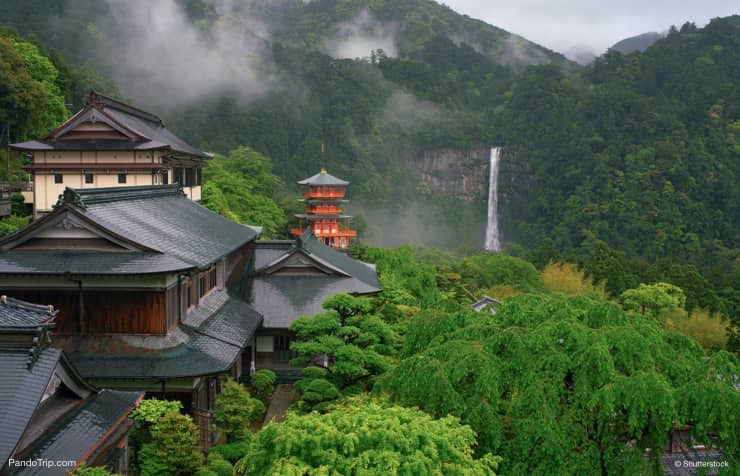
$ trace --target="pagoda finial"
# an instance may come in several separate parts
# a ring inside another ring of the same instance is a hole
[[[327,174],[327,172],[326,168],[322,167],[321,166],[320,173],[323,174]]]

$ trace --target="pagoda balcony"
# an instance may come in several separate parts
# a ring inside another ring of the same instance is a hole
[[[313,234],[318,238],[329,237],[348,237],[352,238],[357,237],[357,231],[355,230],[340,229],[328,230],[322,230],[312,229]],[[292,228],[290,231],[291,235],[301,236],[304,230],[300,228]]]
[[[345,197],[345,191],[321,191],[311,190],[309,191],[303,192],[303,196],[308,198],[317,199],[340,199]]]
[[[315,207],[309,208],[305,211],[310,214],[321,215],[332,215],[339,214],[343,211],[339,208],[334,206],[319,206]]]

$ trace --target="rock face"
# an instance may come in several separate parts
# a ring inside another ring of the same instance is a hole
[[[408,162],[409,170],[421,186],[434,191],[471,204],[477,201],[487,202],[488,198],[490,155],[491,148],[487,146],[480,146],[467,149],[443,149],[420,151]],[[529,188],[531,184],[531,174],[526,158],[526,151],[517,146],[503,146],[499,163],[498,196],[499,224],[503,242],[509,241],[512,237],[513,226],[517,216],[517,210],[521,210],[527,201]],[[481,213],[480,220],[481,229],[485,229],[486,219],[485,213]],[[487,209],[482,205],[481,210]]]
[[[436,192],[440,192],[465,201],[470,201],[486,196],[488,187],[488,173],[490,148],[482,146],[465,150],[445,149],[422,151],[416,154],[409,163],[410,171],[420,184]]]

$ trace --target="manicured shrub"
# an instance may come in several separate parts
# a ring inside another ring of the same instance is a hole
[[[208,462],[208,469],[214,472],[219,476],[231,476],[233,473],[233,465],[229,462],[224,459],[217,458],[212,460]]]
[[[264,369],[256,371],[254,375],[251,376],[251,388],[253,396],[265,403],[270,399],[274,391],[276,378],[276,374],[270,370]]]
[[[139,455],[140,472],[141,476],[170,476],[189,475],[194,473],[200,469],[203,463],[203,456],[198,445],[198,429],[190,417],[176,412],[171,412],[157,420],[151,429],[151,443],[145,444],[142,448]]]
[[[230,443],[215,446],[211,448],[209,455],[209,461],[212,455],[218,455],[229,462],[234,463],[242,457],[248,452],[250,441],[248,438],[243,440],[237,440]]]
[[[233,380],[227,380],[224,385],[222,392],[217,396],[214,414],[214,420],[219,431],[223,432],[229,441],[240,440],[248,437],[250,424],[260,419],[265,410],[264,403],[252,397],[243,385]]]

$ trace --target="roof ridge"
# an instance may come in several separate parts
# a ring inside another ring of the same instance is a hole
[[[164,123],[160,117],[154,114],[126,104],[120,101],[91,90],[88,97],[88,104],[102,108],[109,107],[120,111],[158,124],[164,127]]]
[[[50,317],[54,317],[59,311],[54,309],[53,305],[44,305],[32,303],[18,299],[10,297],[6,295],[0,295],[0,304],[15,308],[48,315]]]
[[[152,185],[96,188],[86,189],[78,189],[66,187],[64,191],[59,197],[55,208],[68,204],[73,205],[84,210],[90,205],[101,203],[106,203],[124,200],[130,200],[169,196],[185,195],[179,183],[166,185]]]

